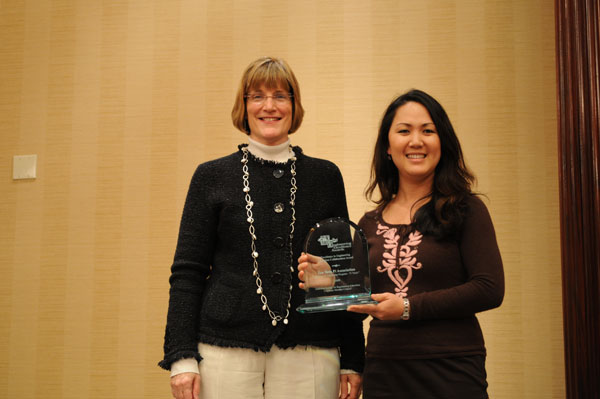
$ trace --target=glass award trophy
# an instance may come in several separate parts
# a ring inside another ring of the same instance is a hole
[[[306,292],[305,303],[296,309],[301,313],[322,312],[344,310],[350,305],[377,303],[370,298],[371,292],[368,257],[368,248],[366,239],[361,229],[355,223],[343,218],[329,218],[318,223],[309,231],[304,244],[304,251],[309,257],[309,266],[304,273]]]

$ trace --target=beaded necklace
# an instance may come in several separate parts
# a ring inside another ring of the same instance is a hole
[[[262,283],[258,268],[258,260],[259,254],[256,248],[256,235],[252,210],[254,204],[250,195],[250,190],[248,160],[248,151],[247,147],[242,147],[243,156],[241,161],[243,165],[242,169],[243,173],[243,191],[245,194],[247,221],[249,225],[249,231],[251,239],[251,256],[253,260],[253,275],[256,279],[257,293],[260,297],[262,304],[262,310],[267,311],[272,321],[272,325],[276,326],[278,322],[283,320],[283,323],[287,325],[291,305],[292,287],[290,282],[288,297],[288,301],[284,316],[272,310],[269,306],[267,298],[263,292]],[[290,200],[291,212],[291,217],[289,239],[288,245],[289,251],[290,273],[294,273],[293,264],[293,259],[292,242],[296,218],[295,217],[295,199],[297,190],[296,181],[296,157],[292,155],[290,168],[291,176]],[[292,153],[292,146],[288,148]]]

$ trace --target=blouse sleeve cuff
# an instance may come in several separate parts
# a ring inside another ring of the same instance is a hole
[[[361,374],[360,372],[350,369],[341,369],[340,372],[340,374],[344,375],[347,374]]]
[[[189,372],[199,374],[199,369],[197,360],[193,358],[184,358],[186,359],[181,359],[171,364],[171,377],[180,374]]]

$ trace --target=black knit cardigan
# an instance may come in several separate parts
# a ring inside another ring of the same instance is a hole
[[[339,169],[331,162],[306,156],[298,146],[293,148],[296,155],[297,185],[295,208],[296,220],[292,243],[294,273],[290,271],[289,241],[291,214],[290,200],[291,160],[284,164],[259,159],[250,154],[248,165],[258,257],[259,271],[269,306],[279,314],[285,314],[290,283],[293,287],[288,326],[281,322],[274,327],[267,312],[263,311],[253,272],[250,235],[243,190],[242,153],[240,145],[238,151],[228,156],[201,164],[192,178],[182,216],[178,241],[170,278],[170,296],[164,345],[164,358],[158,365],[169,370],[172,363],[183,358],[202,359],[197,346],[198,342],[219,346],[247,348],[267,352],[274,345],[283,348],[306,345],[328,348],[339,347],[341,356],[341,368],[362,372],[364,361],[364,338],[361,317],[344,311],[301,315],[295,309],[304,302],[304,292],[298,288],[297,263],[305,236],[315,223],[327,218],[348,215],[343,181]]]

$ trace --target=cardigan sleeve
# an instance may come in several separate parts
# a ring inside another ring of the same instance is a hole
[[[173,362],[186,358],[195,358],[198,362],[202,359],[197,349],[196,329],[202,294],[206,280],[210,273],[211,260],[215,246],[215,241],[218,217],[217,209],[209,201],[209,189],[211,185],[207,167],[200,165],[196,170],[190,184],[181,220],[178,240],[173,263],[171,269],[168,314],[164,342],[164,358],[158,365],[165,369],[169,370]]]
[[[364,352],[365,341],[362,321],[365,316],[344,311],[342,314],[342,323],[341,321],[342,336],[340,348],[340,368],[355,371],[359,373],[363,373],[365,358],[365,350]]]
[[[467,279],[464,283],[450,288],[417,294],[413,297],[409,297],[411,304],[411,319],[419,320],[439,318],[458,318],[467,317],[479,312],[495,308],[501,305],[504,295],[504,278],[503,265],[496,238],[495,232],[489,212],[483,202],[477,196],[472,196],[469,202],[469,211],[463,225],[459,243],[460,255]]]

